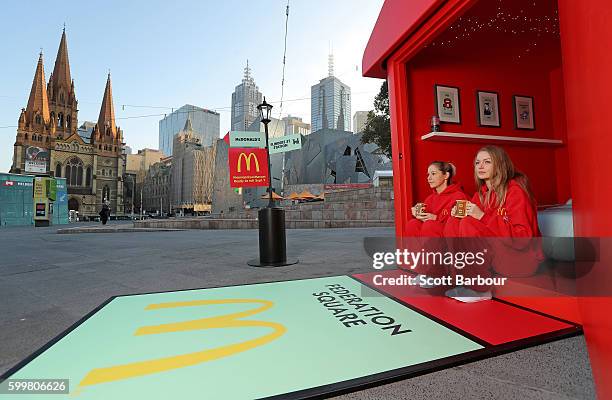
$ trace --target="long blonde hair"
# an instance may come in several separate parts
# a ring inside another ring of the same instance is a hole
[[[504,149],[500,147],[492,145],[488,145],[481,148],[477,153],[486,152],[490,155],[493,168],[491,179],[491,190],[487,190],[486,195],[483,195],[481,188],[485,183],[484,179],[479,179],[475,167],[474,170],[475,181],[478,189],[478,193],[481,203],[486,206],[490,204],[490,195],[492,190],[496,195],[496,201],[493,207],[498,208],[505,203],[509,181],[514,179],[519,186],[526,192],[531,202],[534,203],[534,197],[529,185],[529,181],[526,175],[516,169],[513,164],[510,158]]]

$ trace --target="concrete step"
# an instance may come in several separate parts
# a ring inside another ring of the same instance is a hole
[[[372,200],[384,200],[391,201],[394,197],[392,188],[382,187],[376,188],[358,189],[327,193],[325,199],[327,201],[349,201]]]
[[[394,209],[347,209],[345,210],[286,210],[286,220],[357,220],[375,220],[379,219],[386,220],[394,220]]]
[[[391,201],[377,200],[355,201],[351,200],[341,201],[330,201],[326,200],[325,202],[315,203],[304,203],[294,206],[286,207],[287,210],[326,210],[330,209],[334,210],[347,209],[393,209],[395,204]]]
[[[134,228],[177,229],[258,229],[258,221],[251,219],[227,219],[195,218],[193,219],[163,220],[156,220],[134,221]],[[286,229],[310,229],[333,228],[352,228],[375,227],[387,227],[394,226],[394,220],[346,220],[290,220],[286,221]]]
[[[158,232],[177,231],[181,231],[185,229],[169,228],[141,227],[136,227],[129,225],[131,226],[119,226],[115,227],[111,226],[89,227],[59,228],[56,232],[58,234],[72,234],[95,233],[120,233],[143,232]]]
[[[393,220],[395,213],[393,208],[386,208],[382,209],[376,208],[347,208],[341,209],[308,210],[292,209],[285,209],[285,214],[286,220],[374,220],[378,219],[387,220]],[[217,219],[221,220],[228,219],[257,219],[257,213],[251,213],[247,214],[237,214],[225,217],[210,216],[209,219]]]

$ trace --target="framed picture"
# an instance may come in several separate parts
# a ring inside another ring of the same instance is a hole
[[[477,91],[477,96],[478,124],[479,126],[494,127],[500,127],[501,125],[500,121],[499,100],[498,92]]]
[[[436,110],[441,122],[446,123],[450,123],[461,124],[459,88],[439,85],[434,85],[435,92]]]
[[[516,129],[535,130],[535,121],[534,104],[533,97],[527,96],[518,95],[514,95],[513,100],[515,119],[515,125]]]

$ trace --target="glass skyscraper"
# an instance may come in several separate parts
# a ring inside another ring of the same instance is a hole
[[[167,156],[172,155],[173,141],[174,136],[181,131],[184,127],[188,117],[191,119],[192,126],[194,134],[201,139],[202,146],[212,146],[214,140],[220,138],[220,114],[216,112],[191,105],[186,104],[165,117],[159,121],[159,149]]]
[[[346,131],[351,131],[351,91],[349,86],[343,83],[337,78],[333,76],[333,56],[329,56],[329,76],[323,79],[318,84],[311,86],[311,131],[315,132],[321,129],[334,129]]]

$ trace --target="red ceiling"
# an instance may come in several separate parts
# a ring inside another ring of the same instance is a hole
[[[559,29],[556,0],[480,0],[466,13],[432,41],[421,55],[434,54],[438,57],[444,57],[458,61],[465,57],[494,57],[497,61],[517,63],[528,62],[552,67],[560,65]],[[386,0],[363,57],[363,70],[365,76],[386,78],[386,72],[383,68],[384,62],[414,31],[435,8],[435,0],[408,2],[403,0]]]

